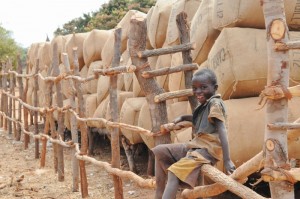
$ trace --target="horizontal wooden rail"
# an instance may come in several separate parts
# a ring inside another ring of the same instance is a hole
[[[198,69],[198,64],[192,63],[194,64],[185,64],[173,67],[168,67],[155,70],[149,71],[145,71],[142,73],[142,77],[147,78],[149,78],[159,76],[170,74],[183,71],[195,70]]]
[[[137,53],[138,57],[140,58],[144,58],[149,57],[162,55],[176,53],[176,52],[180,52],[190,50],[194,50],[196,46],[195,43],[185,43],[187,44],[182,44],[170,47],[157,49],[141,51]]]
[[[277,51],[286,51],[292,49],[300,49],[300,41],[290,41],[286,43],[280,42],[276,42],[274,48]]]
[[[271,124],[267,124],[267,127],[271,130],[285,130],[300,129],[300,123],[273,123]]]
[[[33,77],[36,75],[34,73],[30,74],[20,74],[15,71],[13,71],[9,70],[8,73],[11,74],[15,75],[16,77],[29,78]]]
[[[135,71],[136,69],[136,67],[132,65],[128,66],[130,67],[125,66],[121,66],[105,69],[95,69],[93,70],[95,74],[99,75],[108,76],[114,75],[122,73],[131,73]]]
[[[169,92],[166,92],[159,95],[157,95],[154,97],[154,101],[157,103],[171,99],[182,97],[188,97],[193,95],[192,89],[184,89],[186,90],[181,90]]]

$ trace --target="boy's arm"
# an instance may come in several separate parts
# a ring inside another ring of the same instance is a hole
[[[184,121],[188,121],[192,122],[192,120],[193,116],[191,115],[183,115],[181,116],[180,116],[174,119],[173,122],[174,123],[176,124],[177,123]]]
[[[225,168],[225,172],[228,174],[230,174],[235,170],[235,166],[233,162],[231,161],[230,156],[228,141],[227,135],[227,131],[223,121],[220,120],[215,118],[214,121],[215,125],[216,124],[218,135],[219,133],[219,139],[220,139],[223,152],[223,159]]]

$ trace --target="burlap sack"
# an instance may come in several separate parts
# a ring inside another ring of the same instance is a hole
[[[41,70],[49,68],[51,65],[51,59],[52,59],[49,54],[51,49],[51,47],[50,42],[46,42],[42,44],[38,50],[39,67],[39,70]]]
[[[88,69],[86,65],[80,70],[79,74],[80,72],[80,77],[85,78],[86,78],[88,73]],[[87,82],[83,82],[85,83],[81,83],[82,92],[83,94],[87,94],[88,92],[87,86]]]
[[[120,111],[120,122],[128,124],[137,126],[141,108],[144,103],[146,102],[146,98],[142,97],[138,98],[127,98],[124,102]],[[124,128],[122,128],[121,131],[122,133],[130,142],[132,144],[142,143],[143,141],[139,133],[128,130]]]
[[[259,97],[254,97],[252,98],[234,99],[225,101],[225,105],[227,109],[228,117],[228,134],[229,146],[231,158],[237,167],[244,163],[262,150],[263,145],[264,141],[265,123],[265,107],[261,109],[257,110],[260,106],[258,105]],[[300,115],[300,109],[298,108],[300,101],[300,97],[296,97],[291,99],[288,104],[289,108],[288,121],[291,122],[295,121]],[[300,151],[294,148],[300,145],[298,140],[296,141],[289,141],[288,145],[289,147],[289,158],[300,158]],[[222,162],[221,160],[217,167],[222,170]]]
[[[213,10],[213,27],[217,29],[221,29],[225,27],[234,27],[234,26],[238,27],[265,28],[265,24],[264,19],[263,10],[260,4],[260,1],[238,0],[218,0],[214,1]],[[296,0],[284,0],[284,6],[286,18],[287,23],[290,28],[299,29],[300,20],[299,17],[299,2]]]
[[[172,6],[168,23],[166,37],[165,44],[170,45],[176,45],[180,44],[179,37],[179,31],[177,26],[176,19],[177,15],[181,13],[181,12],[185,12],[187,15],[187,23],[190,24],[202,0],[178,0],[172,4]]]
[[[97,84],[97,100],[100,102],[105,98],[107,97],[109,93],[110,83],[110,77],[108,76],[99,76]]]
[[[171,67],[171,63],[172,55],[170,54],[165,54],[167,55],[162,55],[158,56],[158,59],[156,63],[156,69],[164,68],[167,67]],[[156,79],[157,83],[165,90],[165,92],[171,91],[169,89],[169,75],[164,75],[162,76],[157,76]]]
[[[101,69],[103,68],[103,64],[102,61],[95,61],[91,63],[90,62],[90,67],[88,69],[87,77],[93,76],[94,74],[93,70],[96,69]],[[91,94],[93,93],[97,93],[97,89],[98,79],[93,79],[95,80],[88,81],[87,84],[87,92]]]
[[[208,54],[220,32],[212,27],[212,6],[214,1],[208,0],[202,0],[201,4],[200,5],[191,22],[190,35],[190,40],[191,42],[195,42],[196,46],[195,50],[191,50],[191,54],[192,56],[193,62],[200,64],[207,59]]]
[[[79,70],[81,70],[85,64],[84,65],[83,52],[83,43],[85,39],[89,34],[89,32],[85,32],[87,33],[74,33],[68,41],[66,41],[65,45],[65,49],[69,59],[71,69],[75,68],[74,67],[73,49],[75,47],[77,47],[77,51],[79,66]]]
[[[258,96],[266,84],[268,63],[267,62],[267,52],[265,34],[265,30],[242,28],[224,28],[210,52],[208,58],[208,67],[215,71],[219,84],[218,92],[222,94],[223,99],[250,97]],[[291,76],[295,81],[299,81],[300,79],[299,67],[291,65],[290,70],[294,72]],[[300,34],[295,32],[290,32],[290,37],[293,38],[295,34]]]
[[[128,36],[130,28],[130,21],[131,17],[135,16],[137,17],[146,18],[146,14],[136,10],[129,10],[116,27],[117,28],[122,28],[121,45],[121,53],[123,53],[127,48],[127,44]],[[113,30],[111,35],[108,38],[101,52],[102,59],[104,66],[104,68],[108,68],[111,66],[112,60],[114,53],[114,45],[115,41],[114,30]]]
[[[169,18],[171,12],[172,4],[177,0],[157,0],[155,5],[151,11],[149,15],[147,15],[147,33],[150,43],[153,48],[161,48],[163,45],[165,41]]]
[[[29,49],[27,54],[29,55],[28,60],[28,65],[30,70],[34,67],[32,66],[36,66],[36,62],[38,57],[38,52],[41,47],[44,43],[45,42],[39,42],[31,44],[30,48]]]
[[[94,113],[93,116],[93,118],[103,118],[105,119],[107,108],[109,101],[109,96],[108,96],[102,101],[101,101]],[[99,122],[93,121],[88,121],[87,124],[89,126],[100,128],[105,128],[105,124]]]
[[[97,100],[97,93],[92,93],[94,94],[88,94],[84,95],[85,109],[85,117],[93,117],[94,113],[96,110],[99,104]]]
[[[101,54],[101,52],[105,44],[105,43],[109,36],[112,32],[111,30],[101,30],[93,29],[90,33],[86,38],[83,43],[83,57],[85,64],[88,68],[92,62],[97,61],[102,59]]]
[[[50,58],[52,59],[53,55],[53,49],[55,42],[57,45],[57,49],[59,56],[59,63],[62,63],[62,53],[66,53],[66,51],[65,44],[71,39],[72,35],[73,34],[69,34],[67,35],[63,35],[65,36],[59,35],[57,36],[52,39],[50,43],[51,43],[51,47],[49,53]]]

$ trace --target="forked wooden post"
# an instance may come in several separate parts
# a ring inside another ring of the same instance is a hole
[[[150,71],[151,69],[147,61],[147,58],[138,58],[138,52],[145,50],[146,46],[146,41],[147,33],[145,19],[136,17],[131,19],[129,39],[129,50],[132,62],[132,64],[136,66],[138,70],[135,70],[135,74],[141,88],[144,92],[149,106],[151,116],[152,126],[152,132],[158,132],[162,124],[168,123],[167,114],[166,102],[154,103],[154,97],[164,92],[162,88],[161,88],[153,77],[146,79],[142,77],[142,73],[146,71]],[[166,134],[167,135],[159,136],[154,138],[155,145],[157,145],[171,142],[170,135]],[[154,174],[153,173],[153,166],[152,162],[154,159],[153,155],[149,157],[148,171],[146,172],[150,175]]]
[[[73,192],[78,192],[79,190],[79,169],[78,160],[74,154],[72,157],[72,164],[73,188]],[[78,143],[78,135],[77,122],[76,118],[74,114],[71,114],[70,122],[71,124],[71,130],[72,140],[74,143]],[[71,109],[74,111],[76,111],[76,107],[75,98],[76,91],[74,87],[73,81],[70,79],[69,78],[70,90],[71,88],[70,92],[69,97]],[[62,54],[63,58],[63,63],[65,67],[65,71],[68,73],[70,73],[70,65],[67,53],[64,53]],[[75,155],[76,151],[76,148],[73,148],[73,152]]]
[[[62,182],[63,180],[64,182],[64,161],[63,146],[59,145],[57,145],[57,150],[58,170],[58,181]],[[59,63],[59,56],[57,48],[57,43],[55,43],[53,47],[54,47],[53,54],[52,65],[52,76],[56,77],[60,74]],[[62,112],[60,111],[58,111],[58,116],[57,120],[58,124],[57,135],[58,138],[63,138],[64,136],[64,116]],[[61,108],[63,107],[63,98],[61,86],[61,81],[57,81],[59,82],[55,82],[56,92],[56,96],[57,106]]]
[[[37,75],[39,71],[39,59],[36,60],[35,72],[36,76],[34,76],[34,91],[33,96],[34,98],[33,103],[34,107],[38,107],[38,91],[39,87],[38,82],[38,77]],[[34,134],[39,134],[38,123],[38,114],[40,114],[36,111],[34,111]],[[35,159],[39,159],[39,139],[35,139]]]
[[[117,83],[118,75],[113,75],[111,76],[110,77],[110,110],[113,122],[119,122],[118,100],[117,91]],[[113,127],[111,133],[111,139],[112,161],[112,167],[116,168],[120,168],[120,151],[119,128],[115,127]],[[119,66],[120,62],[121,52],[121,38],[122,30],[123,29],[119,28],[115,30],[114,35],[115,39],[114,48],[114,54],[112,62],[112,68]],[[115,199],[124,199],[123,192],[122,179],[118,176],[114,175],[113,176],[115,195]]]
[[[19,95],[22,100],[23,98],[23,92],[24,92],[23,88],[23,84],[22,77],[18,77],[17,79],[18,81]],[[17,141],[20,141],[21,135],[21,126],[18,122],[17,126],[17,130],[16,135],[15,137]],[[20,55],[18,55],[17,57],[18,65],[18,69],[17,67],[18,74],[22,74],[22,65],[20,57]],[[18,105],[18,121],[21,122],[22,120],[22,105],[20,102]]]
[[[265,21],[268,59],[268,74],[267,85],[265,88],[266,91],[271,91],[273,86],[280,86],[287,89],[289,82],[289,54],[284,51],[275,51],[276,43],[287,43],[289,40],[289,32],[285,17],[284,8],[284,0],[274,0],[272,1],[260,1],[263,8]],[[284,97],[284,98],[275,100],[269,99],[266,104],[266,123],[264,145],[263,147],[265,151],[265,169],[261,172],[265,174],[265,170],[273,171],[274,168],[282,170],[282,173],[289,173],[290,165],[288,159],[287,135],[287,131],[282,129],[272,130],[267,127],[267,124],[279,122],[288,122],[288,98]],[[294,193],[294,187],[292,182],[277,180],[275,179],[269,182],[270,186],[271,195],[273,199],[288,199],[295,198]]]
[[[83,160],[79,160],[80,173],[81,183],[81,188],[82,198],[84,198],[88,197],[88,188],[86,172],[85,165],[85,161]],[[81,118],[85,118],[85,110],[83,96],[81,86],[79,81],[74,80],[75,89],[77,90],[78,105],[79,113],[79,117]],[[87,126],[85,122],[79,121],[80,128],[81,134],[81,155],[86,155],[87,153],[88,145],[87,130]],[[79,65],[77,51],[77,47],[73,48],[74,71],[74,75],[79,76]]]
[[[180,40],[181,44],[185,44],[190,42],[189,28],[188,26],[187,19],[187,15],[185,12],[181,12],[181,13],[177,15],[176,20],[177,25],[180,35]],[[191,70],[186,70],[188,71],[184,71],[185,81],[185,85],[186,89],[191,89],[192,87],[192,81],[193,71]],[[191,50],[185,50],[187,51],[182,51],[183,64],[190,64],[192,63]],[[195,96],[194,97],[193,95],[188,97],[192,110],[196,110],[194,109],[198,106],[198,102]]]
[[[29,112],[28,110],[24,105],[23,110],[24,124],[24,128],[27,132],[29,129],[28,118]],[[23,102],[27,102],[27,93],[29,85],[28,86],[29,82],[28,78],[26,78],[24,91],[22,96],[22,100]],[[30,141],[30,136],[28,134],[24,134],[24,148],[27,149],[28,147],[28,145]],[[27,63],[26,70],[26,74],[30,73],[29,72],[29,66]]]
[[[3,106],[4,112],[7,116],[8,114],[8,96],[6,95],[4,95],[3,102],[4,100],[3,104],[4,102]],[[7,92],[7,75],[5,75],[2,77],[4,82],[3,90],[6,92]],[[5,117],[3,125],[4,129],[4,131],[7,131],[8,125],[8,121]],[[7,74],[8,70],[8,66],[6,62],[3,66],[4,66],[4,73]]]
[[[12,118],[13,104],[13,100],[10,96],[8,99],[9,99],[8,102],[9,102],[8,105],[8,117]],[[9,90],[10,94],[14,94],[12,92],[12,87],[13,81],[12,83],[13,75],[14,74],[10,74],[9,79]],[[8,134],[12,134],[12,121],[10,120],[8,120]],[[12,70],[12,64],[10,58],[7,63],[7,66],[8,70]]]

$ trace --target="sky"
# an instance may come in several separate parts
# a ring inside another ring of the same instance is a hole
[[[62,28],[63,24],[68,22],[75,18],[82,17],[85,12],[85,14],[98,11],[102,4],[108,2],[108,0],[8,0],[0,4],[0,23],[3,28],[12,32],[12,36],[18,44],[25,48],[29,47],[32,43],[45,41],[48,34],[50,41],[53,37],[53,33],[58,27]]]

